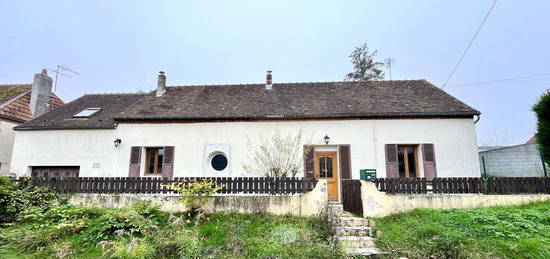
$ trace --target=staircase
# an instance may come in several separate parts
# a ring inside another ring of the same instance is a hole
[[[344,212],[342,203],[336,203],[332,202],[328,204],[333,216],[331,220],[335,231],[335,237],[340,243],[341,247],[351,255],[375,257],[381,253],[375,248],[373,229],[375,225],[373,221],[363,218],[358,217],[348,212]]]

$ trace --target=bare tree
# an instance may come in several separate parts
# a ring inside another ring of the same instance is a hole
[[[244,169],[250,174],[261,174],[267,177],[295,177],[302,172],[303,162],[303,157],[302,148],[304,144],[302,134],[300,130],[296,136],[290,135],[282,136],[278,130],[269,139],[260,134],[258,143],[255,143],[248,139],[247,144],[249,155],[248,154],[249,162],[243,164]],[[311,152],[308,150],[304,150],[304,152]]]
[[[346,81],[360,81],[379,80],[384,79],[384,73],[380,67],[384,67],[384,63],[375,61],[374,58],[378,52],[376,50],[370,53],[366,43],[359,47],[356,47],[349,57],[351,58],[351,61],[354,67],[352,72],[348,73],[345,78]]]
[[[496,127],[493,132],[493,133],[489,135],[491,136],[485,135],[479,139],[479,145],[482,146],[504,146],[509,145],[510,141],[510,137],[505,129],[503,133],[501,133]]]

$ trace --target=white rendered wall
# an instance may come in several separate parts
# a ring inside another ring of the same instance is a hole
[[[12,128],[18,125],[18,124],[6,121],[0,119],[0,174],[8,174],[10,166],[12,150],[15,136],[15,132]]]
[[[120,124],[116,130],[69,130],[17,131],[11,169],[19,174],[29,173],[29,166],[48,165],[77,165],[81,167],[80,176],[127,176],[131,146],[175,146],[174,169],[174,176],[248,176],[241,165],[248,160],[247,139],[257,141],[260,135],[268,136],[279,130],[282,135],[295,134],[301,129],[305,140],[309,144],[324,145],[323,137],[327,134],[330,138],[330,145],[351,144],[352,178],[359,178],[359,169],[376,168],[380,177],[385,177],[385,144],[413,144],[434,143],[438,176],[480,176],[474,123],[472,119],[416,119],[414,120],[346,120],[324,121],[284,121],[193,123],[151,124]],[[230,167],[222,172],[213,172],[205,159],[215,146],[227,151]],[[115,138],[122,138],[122,144],[116,149],[112,143]],[[422,173],[421,154],[418,165]],[[93,168],[96,163],[100,164],[99,168]]]

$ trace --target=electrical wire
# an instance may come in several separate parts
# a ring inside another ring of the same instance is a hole
[[[456,64],[441,88],[441,89],[445,88],[445,87],[454,74],[464,58],[479,33],[486,21],[493,9],[496,4],[497,0],[494,0],[494,1],[489,10],[485,16],[477,30],[467,47],[464,51],[462,55]]]

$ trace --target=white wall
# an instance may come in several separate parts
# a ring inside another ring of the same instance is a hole
[[[9,173],[9,171],[13,146],[15,136],[15,132],[12,128],[18,125],[18,124],[6,121],[0,119],[0,174],[5,174]]]
[[[60,130],[38,131],[17,131],[12,166],[12,170],[20,174],[29,172],[28,167],[40,165],[77,165],[81,167],[80,176],[127,176],[131,146],[175,146],[174,176],[247,176],[243,169],[242,164],[247,161],[247,137],[253,141],[258,140],[260,133],[267,136],[279,130],[282,135],[297,133],[301,129],[305,138],[309,143],[324,145],[323,137],[327,134],[330,138],[330,144],[351,144],[352,178],[359,178],[359,169],[376,168],[380,177],[385,176],[385,144],[411,144],[434,143],[438,176],[480,176],[474,123],[472,119],[416,119],[414,120],[363,120],[236,122],[151,124],[120,124],[116,130]],[[205,165],[206,150],[210,151],[217,146],[228,149],[229,168],[224,172],[211,172]],[[115,138],[122,138],[122,144],[116,149],[112,143]],[[101,163],[100,168],[92,168],[94,163]]]

